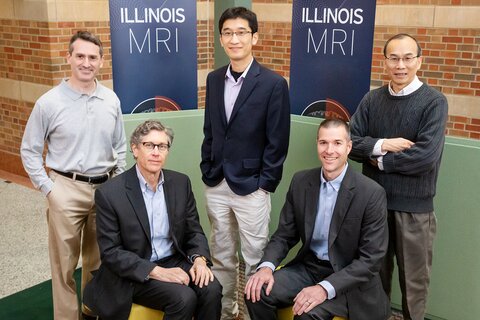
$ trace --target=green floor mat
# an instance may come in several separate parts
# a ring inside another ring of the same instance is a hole
[[[5,320],[49,320],[53,319],[53,311],[51,287],[51,280],[48,280],[32,287],[18,292],[4,298],[0,299],[0,319]],[[77,292],[80,292],[81,274],[81,269],[77,269],[74,274],[77,286]]]

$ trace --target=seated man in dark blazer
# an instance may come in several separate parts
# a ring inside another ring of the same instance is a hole
[[[106,183],[96,191],[95,198],[97,206],[97,236],[101,257],[101,266],[85,289],[84,294],[84,304],[103,319],[127,319],[133,302],[147,307],[164,311],[166,319],[201,319],[205,320],[220,319],[221,307],[221,286],[210,270],[210,255],[207,241],[199,221],[196,205],[189,178],[185,175],[174,171],[163,169],[173,138],[173,132],[157,121],[147,121],[137,127],[132,134],[130,144],[136,163],[131,169]]]
[[[266,248],[256,273],[248,280],[245,290],[247,306],[252,320],[265,320],[276,319],[276,309],[293,305],[294,319],[331,319],[335,315],[346,317],[350,320],[383,320],[389,317],[389,302],[382,288],[379,273],[380,266],[387,249],[386,206],[386,197],[383,188],[372,180],[354,171],[348,166],[347,157],[352,147],[348,126],[344,121],[331,119],[322,122],[319,127],[317,137],[317,152],[323,167],[299,172],[293,177],[280,218],[278,228]],[[274,272],[289,251],[299,240],[303,243],[295,258],[283,268]]]

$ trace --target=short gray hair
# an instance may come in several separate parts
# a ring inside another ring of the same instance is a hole
[[[135,130],[132,133],[130,139],[130,145],[138,145],[142,142],[141,140],[152,131],[154,130],[162,132],[165,132],[168,138],[170,147],[172,145],[174,137],[174,133],[172,129],[163,125],[162,123],[156,120],[146,120],[146,121],[137,126]]]
[[[104,51],[103,49],[103,45],[100,39],[95,35],[87,31],[77,31],[77,33],[72,36],[69,43],[69,54],[71,55],[73,52],[73,44],[76,40],[80,39],[85,41],[90,42],[98,46],[99,48],[99,53],[102,58],[103,56]]]

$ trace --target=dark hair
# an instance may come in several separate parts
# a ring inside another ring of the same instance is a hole
[[[169,145],[172,145],[174,136],[173,130],[170,128],[165,126],[160,122],[156,120],[146,120],[146,121],[137,126],[135,130],[132,133],[130,139],[130,145],[134,145],[138,146],[141,142],[142,138],[147,135],[154,130],[162,132],[165,132],[167,136],[169,141]]]
[[[258,31],[258,24],[256,14],[250,10],[244,7],[232,7],[234,8],[229,8],[224,11],[221,16],[219,20],[218,29],[221,34],[223,26],[226,20],[239,18],[247,20],[252,31],[252,35]]]
[[[394,40],[408,38],[410,38],[415,41],[415,42],[417,46],[417,56],[420,57],[422,53],[422,50],[417,40],[417,39],[410,35],[405,33],[401,33],[396,35],[395,35],[389,39],[387,41],[384,46],[383,51],[384,56],[386,57],[386,53],[387,47],[390,42]]]
[[[351,139],[350,134],[350,128],[348,123],[341,119],[334,118],[330,118],[322,121],[319,126],[317,132],[317,140],[318,138],[320,129],[323,128],[333,128],[342,127],[346,130],[349,141]]]
[[[99,52],[101,57],[103,57],[103,45],[101,41],[98,37],[91,33],[87,31],[79,31],[71,37],[69,45],[69,53],[72,54],[73,50],[73,43],[77,40],[79,39],[93,43],[99,47]]]

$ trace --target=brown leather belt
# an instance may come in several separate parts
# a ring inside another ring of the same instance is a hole
[[[109,176],[110,175],[106,174],[98,176],[86,176],[74,173],[68,172],[64,172],[53,169],[52,170],[57,173],[59,173],[58,174],[76,181],[76,180],[89,183],[92,184],[100,184],[105,182],[108,180]]]

